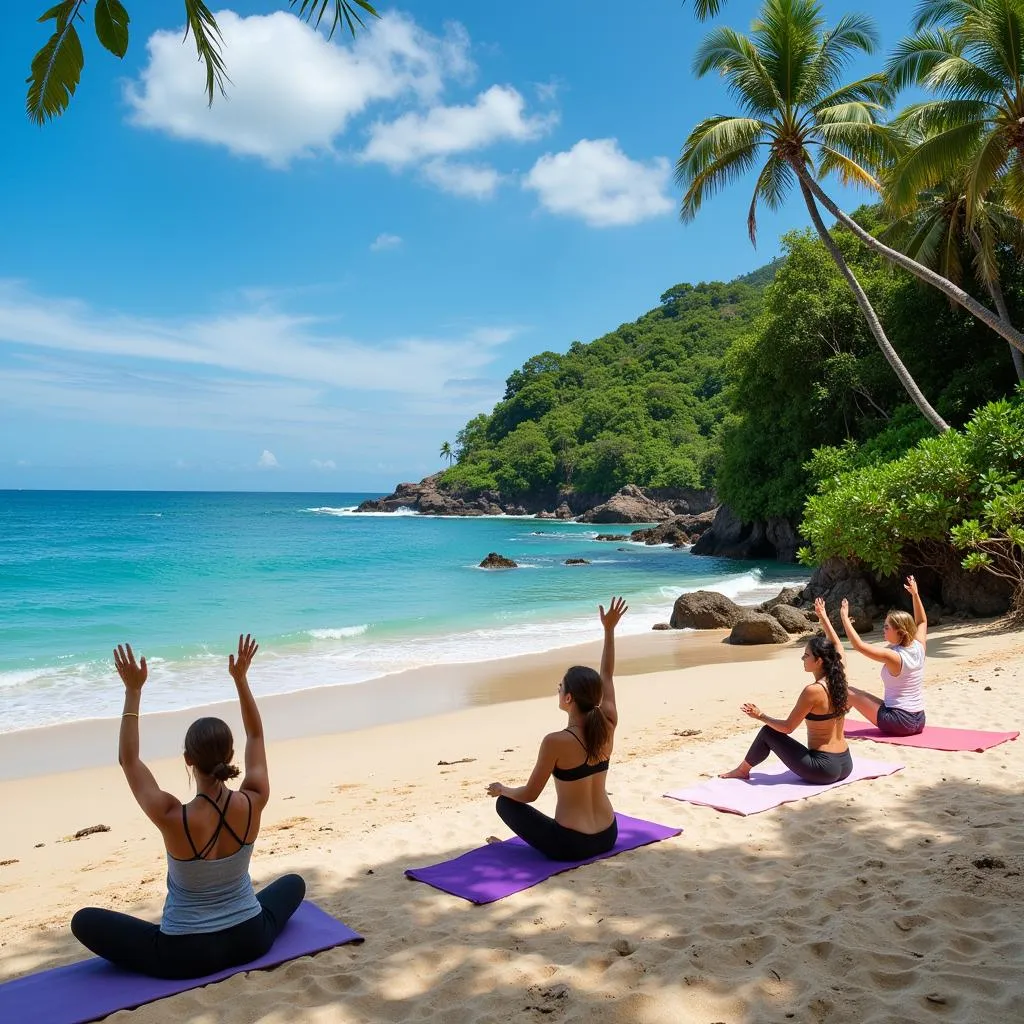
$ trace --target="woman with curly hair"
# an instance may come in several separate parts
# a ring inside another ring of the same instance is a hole
[[[801,655],[804,671],[812,675],[814,681],[804,686],[788,718],[778,719],[767,716],[755,704],[746,703],[741,706],[742,713],[764,723],[739,766],[720,777],[748,779],[751,770],[773,753],[792,771],[806,782],[816,785],[826,785],[847,779],[854,767],[844,733],[843,722],[848,709],[848,689],[841,648],[825,636],[817,635],[810,639]],[[802,722],[806,722],[807,746],[790,735]],[[824,610],[816,608],[820,617]]]

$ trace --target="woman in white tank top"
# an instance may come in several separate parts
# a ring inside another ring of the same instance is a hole
[[[905,588],[912,598],[913,615],[900,611],[889,611],[883,627],[884,644],[868,644],[861,639],[850,621],[848,603],[844,598],[841,605],[840,618],[853,648],[870,659],[882,663],[881,678],[885,695],[881,698],[864,690],[849,687],[849,705],[883,732],[892,735],[914,735],[924,731],[925,719],[923,684],[927,634],[927,618],[914,576],[907,576]]]

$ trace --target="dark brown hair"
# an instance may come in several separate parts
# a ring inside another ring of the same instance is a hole
[[[848,695],[848,685],[843,662],[840,652],[832,641],[820,634],[812,637],[806,645],[806,650],[815,658],[823,662],[826,684],[831,711],[836,714],[844,714],[849,710]]]
[[[582,666],[573,666],[567,670],[563,678],[563,690],[571,695],[583,717],[583,742],[588,762],[599,760],[602,754],[606,749],[611,735],[611,726],[600,707],[603,696],[603,686],[600,674],[591,668]]]
[[[223,781],[239,776],[239,769],[231,763],[234,755],[232,734],[230,728],[223,720],[213,717],[203,717],[193,722],[186,734],[184,744],[184,752],[197,772]]]

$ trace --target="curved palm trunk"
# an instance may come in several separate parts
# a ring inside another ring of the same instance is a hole
[[[1000,319],[1008,324],[1012,324],[998,275],[990,281],[985,282],[986,287],[992,299]],[[1024,354],[1011,344],[1009,348],[1014,367],[1019,381],[1024,381]],[[972,229],[969,233],[970,242],[976,253],[981,253],[981,243],[976,231]]]
[[[988,326],[1017,350],[1024,352],[1024,334],[1018,331],[1007,321],[1003,320],[957,285],[902,253],[885,245],[860,226],[831,200],[801,163],[797,161],[791,163],[802,185],[841,223],[871,249],[942,292]]]
[[[948,425],[926,400],[916,383],[887,338],[882,325],[869,300],[825,225],[817,208],[813,194],[801,177],[801,189],[814,226],[852,292],[880,349],[913,402],[933,427],[941,433],[950,429]]]

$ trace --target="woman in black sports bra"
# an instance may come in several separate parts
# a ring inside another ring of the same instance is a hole
[[[803,669],[814,676],[814,682],[804,687],[793,709],[785,720],[765,716],[755,704],[745,703],[740,708],[747,715],[765,723],[739,766],[720,777],[748,779],[751,770],[774,752],[787,767],[807,783],[823,785],[841,781],[851,774],[853,763],[844,734],[844,719],[848,709],[848,690],[841,650],[827,637],[816,635],[808,642],[802,655]],[[807,746],[803,745],[789,735],[805,720],[807,724]]]
[[[200,977],[255,960],[267,952],[304,897],[305,883],[299,875],[286,875],[255,894],[248,869],[254,843],[259,832],[261,815],[269,797],[269,783],[261,718],[247,680],[247,670],[259,646],[249,635],[239,638],[237,654],[229,656],[229,671],[235,683],[246,735],[245,774],[237,792],[224,785],[240,773],[233,765],[233,739],[228,725],[218,718],[206,717],[193,722],[185,736],[184,759],[195,780],[197,795],[188,805],[161,789],[139,755],[139,714],[141,691],[148,674],[145,657],[138,664],[129,644],[114,651],[115,666],[126,688],[119,738],[119,761],[136,801],[161,833],[167,853],[167,896],[160,925],[108,910],[88,907],[77,912],[70,923],[73,934],[91,951],[119,966],[155,977],[177,979]]]
[[[614,630],[627,608],[622,598],[613,597],[607,611],[599,606],[604,639],[600,673],[583,666],[571,667],[558,685],[559,708],[568,714],[568,728],[544,736],[534,768],[526,785],[512,788],[496,782],[487,787],[489,796],[497,797],[496,810],[507,826],[530,845],[552,860],[582,860],[611,850],[617,838],[617,823],[604,786],[618,720],[613,679],[615,657]],[[557,800],[554,820],[529,805],[540,796],[550,776],[554,776]]]

